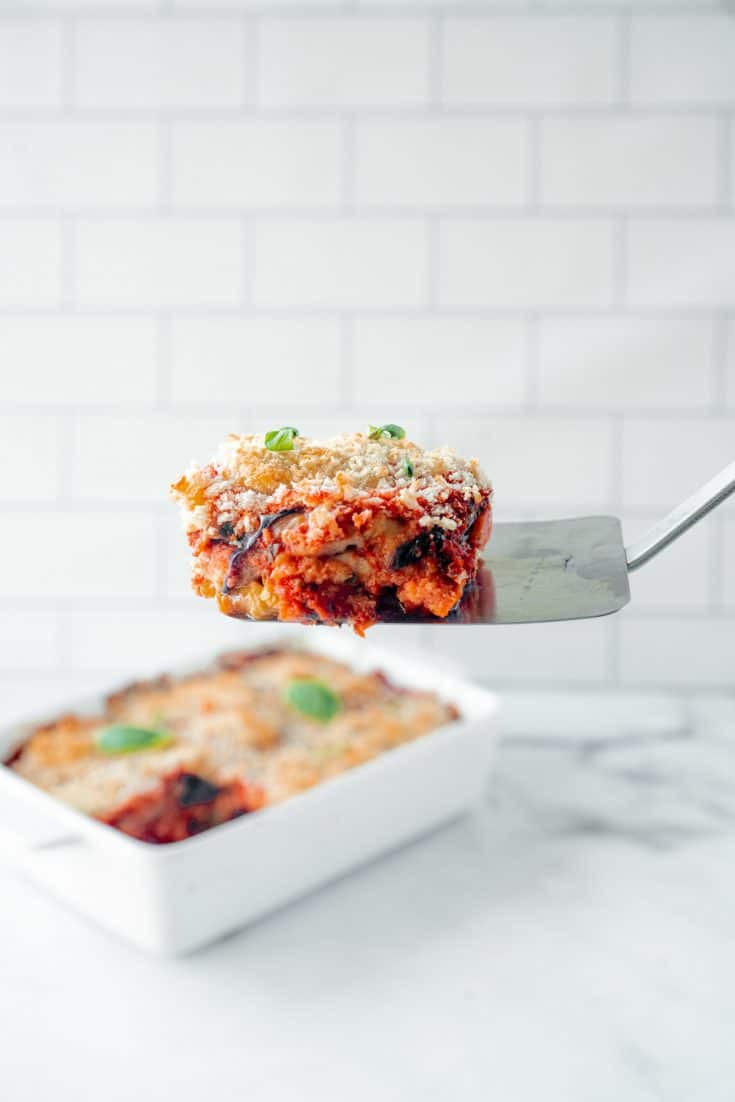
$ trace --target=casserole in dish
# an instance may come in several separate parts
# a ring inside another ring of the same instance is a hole
[[[385,670],[396,687],[434,693],[460,711],[460,718],[288,798],[171,845],[153,845],[129,836],[52,797],[6,766],[0,768],[0,789],[3,793],[0,841],[28,875],[92,918],[146,949],[170,955],[189,951],[460,813],[483,792],[493,747],[495,702],[492,694],[432,669],[426,663],[379,651],[337,634],[315,639],[310,631],[305,653],[348,662],[357,671]],[[38,727],[38,718],[32,725],[16,725],[0,734],[0,755],[7,759]],[[74,711],[96,715],[105,703],[95,700]],[[290,635],[288,628],[279,628],[278,641]],[[25,812],[12,813],[20,801],[26,804]]]
[[[460,717],[456,707],[439,699],[437,694],[394,684],[382,671],[360,672],[325,655],[290,647],[266,647],[255,650],[227,652],[203,669],[181,676],[164,675],[133,683],[109,695],[97,714],[67,712],[34,728],[4,764],[56,798],[140,840],[155,844],[176,843],[233,819],[279,802]]]

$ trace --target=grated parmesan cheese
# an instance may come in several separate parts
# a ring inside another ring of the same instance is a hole
[[[466,501],[478,503],[491,487],[476,459],[465,460],[448,448],[426,450],[409,440],[386,438],[374,440],[359,432],[321,441],[299,436],[293,440],[293,451],[273,452],[265,447],[263,435],[230,435],[221,445],[213,461],[204,468],[193,467],[172,491],[188,509],[189,530],[220,526],[238,517],[239,531],[254,531],[260,515],[275,511],[285,499],[297,500],[312,508],[326,497],[351,501],[367,499],[367,504],[380,505],[383,497],[395,494],[405,509],[421,515],[420,524],[452,530],[457,527],[449,501],[451,492],[459,492]],[[215,507],[213,516],[202,499],[210,500]],[[406,474],[407,459],[413,474]],[[203,513],[207,514],[207,523],[202,523]]]

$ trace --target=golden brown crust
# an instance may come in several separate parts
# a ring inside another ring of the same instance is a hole
[[[264,435],[229,435],[211,463],[203,467],[194,467],[171,487],[174,495],[186,507],[188,526],[216,537],[223,526],[249,514],[256,517],[284,507],[286,502],[295,500],[310,509],[327,500],[352,502],[359,498],[380,500],[386,495],[395,496],[406,512],[429,517],[425,526],[445,525],[453,519],[445,504],[452,491],[457,491],[467,500],[479,503],[483,491],[492,490],[476,459],[464,460],[447,448],[428,451],[407,439],[373,438],[359,432],[321,441],[295,436],[291,451],[275,452],[265,447]]]
[[[137,683],[110,695],[103,711],[95,716],[65,715],[32,731],[8,767],[63,801],[110,823],[138,796],[157,793],[163,779],[190,772],[224,788],[238,780],[265,805],[275,803],[399,744],[418,737],[456,718],[456,710],[431,693],[404,690],[391,685],[381,673],[358,674],[345,665],[315,654],[291,650],[234,653],[210,669],[181,678],[163,678]],[[168,747],[109,757],[98,748],[95,736],[111,722],[164,729],[174,737]],[[287,686],[299,678],[316,678],[337,695],[341,710],[324,724],[293,709],[283,693]]]

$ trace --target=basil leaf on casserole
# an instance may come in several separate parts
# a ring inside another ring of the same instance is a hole
[[[368,438],[377,440],[382,438],[403,439],[406,434],[404,428],[398,425],[392,423],[379,426],[368,425]]]
[[[290,707],[308,717],[322,723],[327,723],[339,712],[342,706],[340,699],[324,682],[311,678],[299,678],[293,680],[287,685],[284,696]]]
[[[95,740],[98,749],[107,754],[125,754],[162,747],[171,743],[174,737],[162,730],[145,728],[120,724],[114,724],[104,728],[97,733]]]
[[[284,426],[284,427],[266,432],[264,438],[265,446],[268,450],[276,452],[293,450],[293,439],[300,434],[297,429],[292,426]]]

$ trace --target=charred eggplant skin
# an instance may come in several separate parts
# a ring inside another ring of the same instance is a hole
[[[447,566],[450,561],[446,551],[445,534],[437,526],[430,530],[422,532],[415,537],[399,546],[394,553],[391,563],[392,569],[399,570],[416,563],[428,555],[432,550],[443,566]],[[471,511],[461,537],[462,543],[472,539],[476,524],[489,512],[476,507]]]
[[[226,595],[232,592],[235,587],[232,583],[233,572],[243,559],[255,546],[265,531],[278,521],[288,516],[305,512],[301,507],[280,510],[270,514],[265,514],[260,517],[259,524],[256,530],[243,536],[234,549],[230,558],[226,577],[221,592]]]
[[[429,531],[425,531],[398,547],[393,556],[391,563],[392,569],[400,570],[421,560],[433,550],[436,555],[441,558],[445,536],[439,528],[434,528]]]
[[[419,561],[429,552],[432,544],[432,534],[426,531],[399,546],[394,553],[391,564],[392,569],[399,570]]]
[[[176,790],[176,799],[179,807],[186,808],[196,805],[211,803],[221,791],[220,787],[213,784],[197,774],[185,772],[179,778]]]

